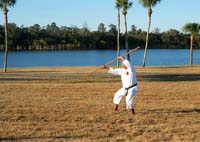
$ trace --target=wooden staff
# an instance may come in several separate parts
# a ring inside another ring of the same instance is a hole
[[[81,78],[84,77],[88,76],[100,69],[102,69],[102,66],[105,66],[110,64],[119,59],[117,58],[116,58],[112,60],[99,67],[98,67],[92,71],[82,76],[81,77]],[[139,49],[140,47],[139,46],[137,47],[122,55],[120,56],[124,56],[133,52]]]

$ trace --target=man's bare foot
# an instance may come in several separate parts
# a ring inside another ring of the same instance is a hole
[[[114,109],[114,111],[118,111],[118,104],[115,104]]]
[[[132,114],[135,115],[135,113],[134,109],[131,109]]]

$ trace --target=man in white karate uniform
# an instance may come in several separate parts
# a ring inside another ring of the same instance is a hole
[[[122,88],[120,89],[115,93],[113,101],[115,105],[114,108],[115,112],[116,111],[118,110],[118,106],[123,96],[126,96],[126,108],[130,110],[131,110],[132,114],[135,114],[133,100],[138,90],[136,75],[135,67],[134,66],[132,67],[129,61],[122,56],[120,56],[117,58],[122,60],[122,63],[121,68],[114,69],[114,68],[106,66],[103,67],[106,69],[108,69],[108,73],[114,74],[115,75],[119,75],[121,76],[122,84]]]

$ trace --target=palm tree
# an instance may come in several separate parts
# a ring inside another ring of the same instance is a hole
[[[199,33],[200,29],[200,25],[197,23],[189,23],[185,24],[185,26],[183,27],[183,31],[187,33],[190,33],[190,65],[194,64],[193,63],[193,42],[195,35]]]
[[[5,24],[4,23],[5,33],[5,51],[4,66],[4,72],[8,71],[7,70],[7,64],[8,50],[8,35],[7,28],[8,20],[7,15],[8,11],[7,7],[10,6],[14,6],[14,5],[16,2],[16,0],[0,0],[0,8],[2,8],[4,16]]]
[[[132,2],[129,2],[129,0],[122,0],[122,6],[123,10],[122,13],[124,16],[124,26],[125,30],[124,28],[125,32],[124,30],[125,34],[125,46],[128,54],[129,51],[128,42],[127,27],[127,20],[126,17],[128,8],[129,10],[132,6]],[[130,56],[131,55],[127,54],[127,57],[130,62]]]
[[[144,54],[143,63],[143,67],[145,67],[146,61],[146,56],[148,44],[149,36],[151,22],[152,8],[153,7],[157,5],[157,4],[161,2],[161,0],[139,0],[139,2],[144,6],[142,7],[148,8],[148,29],[146,37],[146,41]]]
[[[116,0],[116,6],[115,7],[117,8],[118,22],[118,27],[117,40],[117,57],[120,56],[120,12],[121,4],[121,0]],[[119,60],[117,60],[117,67],[119,67]]]

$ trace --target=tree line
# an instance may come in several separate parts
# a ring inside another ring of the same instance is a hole
[[[100,23],[96,31],[90,31],[87,26],[80,28],[73,26],[69,27],[65,26],[58,27],[54,22],[44,27],[42,27],[38,24],[28,27],[21,26],[19,27],[13,23],[8,23],[8,46],[10,51],[27,50],[75,50],[80,49],[78,50],[85,49],[116,49],[117,47],[116,43],[117,35],[117,28],[115,24],[111,24],[107,27],[102,23]],[[150,33],[149,40],[149,48],[164,48],[177,49],[189,48],[190,39],[190,35],[181,32],[175,29],[171,29],[167,31],[162,32],[157,28]],[[130,32],[128,30],[128,43],[130,49],[137,46],[145,46],[146,36],[146,31],[139,29],[132,24]],[[4,40],[4,27],[0,24],[0,49],[2,52],[5,48]],[[200,35],[195,37],[193,45],[194,49],[200,49]],[[125,43],[125,34],[120,33],[120,45],[121,49],[124,48]]]

